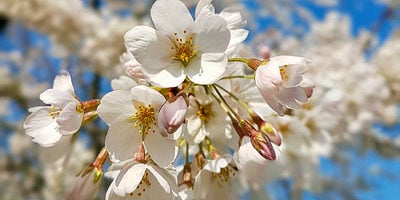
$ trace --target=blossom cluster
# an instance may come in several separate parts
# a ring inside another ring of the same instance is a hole
[[[239,194],[238,185],[250,186],[257,176],[255,168],[277,158],[282,141],[280,131],[267,121],[268,116],[283,116],[307,102],[313,92],[314,85],[303,76],[309,60],[301,57],[289,56],[279,56],[262,59],[240,57],[239,47],[247,37],[248,31],[244,29],[245,21],[239,12],[229,9],[216,13],[210,0],[201,0],[197,5],[193,17],[186,6],[180,0],[158,0],[152,5],[150,14],[155,27],[135,26],[125,34],[124,39],[127,52],[121,56],[127,75],[111,81],[113,91],[104,95],[101,100],[97,99],[82,101],[76,96],[70,74],[63,69],[54,81],[53,88],[44,91],[40,96],[40,100],[49,106],[32,107],[24,123],[26,134],[32,137],[33,141],[44,147],[54,147],[67,140],[98,115],[109,127],[105,139],[105,146],[94,162],[86,167],[79,175],[78,185],[72,189],[68,197],[72,199],[89,198],[96,190],[103,175],[104,165],[108,160],[110,164],[104,176],[114,179],[107,190],[106,199],[175,199],[237,199]]]

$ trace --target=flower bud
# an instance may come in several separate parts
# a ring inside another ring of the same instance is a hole
[[[263,44],[260,48],[259,46],[258,54],[265,59],[269,59],[271,54],[271,50],[268,46],[264,45]]]
[[[160,132],[161,135],[165,137],[169,134],[173,133],[181,126],[185,119],[187,110],[188,109],[188,105],[185,99],[185,96],[181,95],[179,97],[174,100],[176,101],[171,102],[167,101],[161,108],[158,117],[158,128]]]
[[[255,134],[251,137],[250,137],[252,145],[257,152],[266,159],[271,160],[275,160],[276,158],[275,150],[274,149],[270,140],[267,135],[264,134],[260,132],[257,132],[257,134]]]
[[[124,65],[126,73],[130,76],[135,79],[144,79],[145,77],[143,72],[141,68],[142,66],[132,55],[128,53],[124,53],[120,58],[121,63]]]
[[[271,142],[279,146],[281,145],[281,136],[279,132],[270,124],[266,122],[263,122],[260,126],[260,131],[269,138]]]

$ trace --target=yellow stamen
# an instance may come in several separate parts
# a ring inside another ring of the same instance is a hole
[[[53,105],[50,109],[50,113],[49,113],[52,119],[56,119],[54,118],[57,117],[61,112],[62,111],[61,108],[58,108],[54,106]]]
[[[288,66],[286,65],[281,67],[280,68],[280,72],[282,80],[287,81],[289,78],[289,74],[288,76],[287,70]]]
[[[172,58],[179,61],[185,66],[187,66],[190,60],[197,54],[197,50],[198,46],[194,44],[194,39],[192,35],[186,35],[187,31],[185,29],[184,31],[185,39],[179,38],[175,38],[173,47],[171,47],[171,50],[175,50],[174,54],[173,52]],[[174,37],[177,37],[178,33],[174,33]]]
[[[138,108],[136,113],[132,116],[131,115],[131,119],[134,123],[134,127],[141,127],[140,132],[140,134],[148,134],[151,127],[151,125],[156,125],[155,112],[154,108],[150,105],[146,106],[140,105]]]
[[[211,118],[215,115],[214,114],[211,109],[212,105],[213,104],[209,104],[205,105],[199,105],[199,108],[197,112],[197,116],[203,121],[207,123],[210,119]]]

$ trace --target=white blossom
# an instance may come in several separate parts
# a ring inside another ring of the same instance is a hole
[[[158,0],[153,5],[151,9],[151,16],[156,29],[145,26],[136,26],[125,34],[125,44],[128,50],[143,67],[143,72],[148,76],[151,83],[161,87],[175,87],[182,83],[186,76],[195,83],[200,84],[209,84],[217,81],[224,72],[227,64],[227,57],[224,52],[225,52],[230,41],[230,33],[225,20],[221,17],[215,14],[207,15],[200,15],[194,20],[185,6],[180,0]]]
[[[255,82],[263,97],[270,107],[280,115],[283,115],[284,111],[284,106],[294,109],[299,107],[299,102],[307,103],[307,96],[300,85],[303,80],[302,73],[304,73],[307,60],[301,57],[285,56],[280,56],[276,57],[273,57],[268,60],[266,64],[263,64],[256,69]]]
[[[26,129],[26,134],[33,137],[33,141],[45,147],[53,146],[55,144],[64,136],[70,135],[76,133],[80,128],[83,118],[83,111],[75,95],[70,76],[68,72],[64,70],[55,78],[53,88],[45,91],[40,95],[40,99],[46,104],[50,104],[52,106],[44,106],[34,107],[29,110],[31,113],[26,119],[24,123],[24,129]]]
[[[133,161],[125,161],[125,162],[112,165],[109,170],[115,177],[113,181],[109,187],[106,196],[106,200],[133,199],[174,199],[175,194],[175,190],[174,185],[176,185],[176,179],[168,171],[150,163],[140,163]]]
[[[155,90],[148,87],[139,85],[130,90],[119,90],[113,91],[107,94],[102,98],[101,103],[97,110],[100,117],[110,126],[106,138],[105,145],[110,154],[111,161],[118,162],[132,158],[138,147],[144,142],[146,148],[153,160],[159,165],[164,167],[172,163],[175,158],[177,153],[176,138],[165,138],[160,135],[157,125],[158,114],[161,107],[166,100],[162,95]]]

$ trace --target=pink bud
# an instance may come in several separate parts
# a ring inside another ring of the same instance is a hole
[[[145,77],[143,71],[142,73],[141,65],[136,65],[131,64],[127,65],[125,69],[127,74],[133,78],[140,79],[144,79]]]
[[[276,156],[275,151],[269,138],[265,135],[259,132],[258,133],[251,137],[251,143],[255,150],[262,156],[266,159],[271,160],[275,160],[276,158]]]
[[[158,117],[158,128],[160,132],[161,135],[165,137],[169,134],[173,133],[181,126],[185,119],[187,110],[188,109],[188,105],[185,99],[185,96],[181,95],[172,102],[167,101],[161,108]]]
[[[268,46],[264,45],[262,45],[259,49],[258,54],[259,52],[259,55],[265,59],[269,59],[271,54],[271,50]]]
[[[281,136],[279,132],[270,124],[266,122],[263,122],[260,127],[260,129],[261,133],[262,133],[269,138],[271,142],[279,146],[281,145]]]
[[[142,66],[132,55],[128,53],[124,53],[120,58],[121,63],[123,63],[126,73],[130,76],[135,79],[141,79],[145,78],[143,72],[141,68]]]

